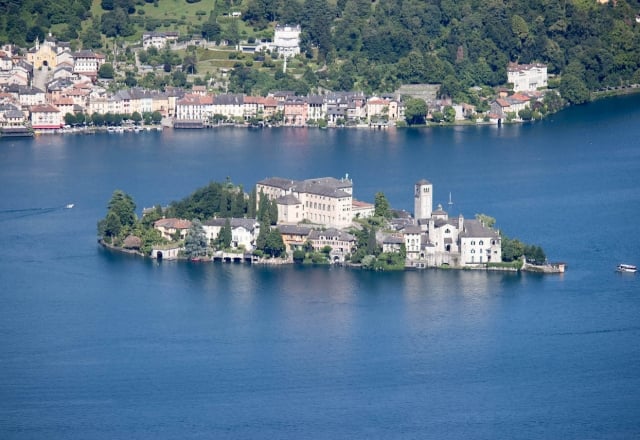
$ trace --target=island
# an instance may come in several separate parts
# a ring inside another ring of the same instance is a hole
[[[256,264],[336,264],[372,270],[398,270],[436,268],[518,271],[522,270],[546,273],[562,273],[565,269],[565,263],[548,263],[544,250],[540,246],[530,245],[509,237],[495,227],[496,219],[484,214],[477,214],[472,218],[466,218],[461,214],[452,217],[442,206],[433,204],[434,185],[422,178],[413,187],[414,212],[392,209],[383,192],[376,193],[373,204],[353,198],[353,181],[348,174],[341,178],[325,177],[297,180],[279,177],[271,177],[258,181],[248,194],[228,178],[226,182],[212,182],[179,201],[144,209],[139,219],[133,198],[121,190],[115,190],[108,204],[106,216],[98,222],[99,243],[108,248],[161,260],[244,262]]]

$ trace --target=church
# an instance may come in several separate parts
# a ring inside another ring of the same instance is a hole
[[[433,211],[433,184],[423,178],[414,184],[414,224],[406,226],[403,230],[407,255],[407,266],[416,268],[445,266],[460,267],[484,267],[487,263],[502,262],[501,243],[501,237],[498,231],[483,224],[479,219],[465,219],[461,214],[457,217],[450,218],[448,213],[439,205]]]

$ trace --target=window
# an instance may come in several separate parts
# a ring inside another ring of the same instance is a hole
[[[471,253],[474,254],[475,254],[475,249],[471,249]]]
[[[484,244],[482,239],[481,241],[480,239],[479,244],[481,246]]]
[[[475,241],[471,241],[471,244],[472,246],[476,244]]]

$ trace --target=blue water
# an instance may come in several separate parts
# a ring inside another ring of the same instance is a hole
[[[631,439],[640,435],[640,278],[613,273],[617,262],[640,264],[640,239],[636,225],[640,210],[640,96],[608,100],[565,111],[542,123],[516,126],[441,128],[391,131],[274,129],[56,136],[0,141],[0,438],[113,438],[208,438]],[[178,199],[210,181],[229,178],[247,188],[266,176],[301,178],[347,174],[354,179],[354,196],[371,202],[376,191],[384,191],[394,207],[412,210],[412,184],[423,176],[433,182],[436,202],[445,205],[452,192],[454,215],[491,214],[506,233],[543,246],[551,260],[567,261],[569,269],[562,277],[445,271],[380,274],[335,268],[259,267],[151,261],[105,251],[95,244],[95,228],[114,189],[127,190],[141,208]]]

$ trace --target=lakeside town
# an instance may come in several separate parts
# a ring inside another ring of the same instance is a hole
[[[142,218],[138,223],[132,198],[120,191],[114,192],[107,216],[99,222],[98,231],[101,243],[107,247],[160,260],[188,259],[194,261],[212,261],[275,264],[297,263],[346,265],[375,270],[393,270],[439,268],[478,269],[515,271],[527,270],[545,273],[561,273],[566,269],[563,263],[548,264],[543,249],[504,236],[495,227],[495,219],[483,214],[467,219],[462,214],[451,217],[441,204],[433,205],[434,184],[424,179],[417,181],[413,187],[414,214],[391,209],[383,193],[375,194],[375,204],[357,200],[353,195],[353,180],[346,175],[340,178],[326,177],[298,180],[272,176],[257,182],[250,195],[230,183],[213,183],[188,197],[167,207],[158,206],[144,210]],[[449,197],[449,208],[454,204]]]
[[[4,45],[0,50],[0,129],[3,136],[17,136],[35,133],[54,133],[100,127],[121,130],[123,124],[131,129],[142,126],[185,128],[204,128],[226,123],[250,126],[309,126],[332,127],[346,126],[375,127],[452,123],[497,123],[537,119],[544,113],[557,110],[561,107],[557,91],[548,88],[549,78],[546,65],[510,63],[507,68],[508,84],[495,90],[495,96],[483,100],[477,105],[453,102],[450,98],[438,98],[439,84],[407,84],[392,93],[369,96],[357,91],[326,91],[322,94],[299,96],[293,91],[275,90],[264,96],[215,92],[222,84],[192,85],[188,88],[167,85],[162,91],[135,87],[113,91],[111,79],[101,77],[106,65],[112,78],[114,69],[125,69],[132,66],[108,64],[104,54],[90,50],[72,51],[69,44],[49,36],[22,54],[12,45]],[[282,68],[286,70],[287,60],[300,53],[300,26],[276,26],[274,42],[236,46],[239,53],[261,53],[267,51],[285,60]],[[161,50],[177,45],[177,32],[148,32],[143,35],[139,48]],[[206,45],[205,41],[195,40],[188,43]],[[142,71],[152,68],[141,64]]]

